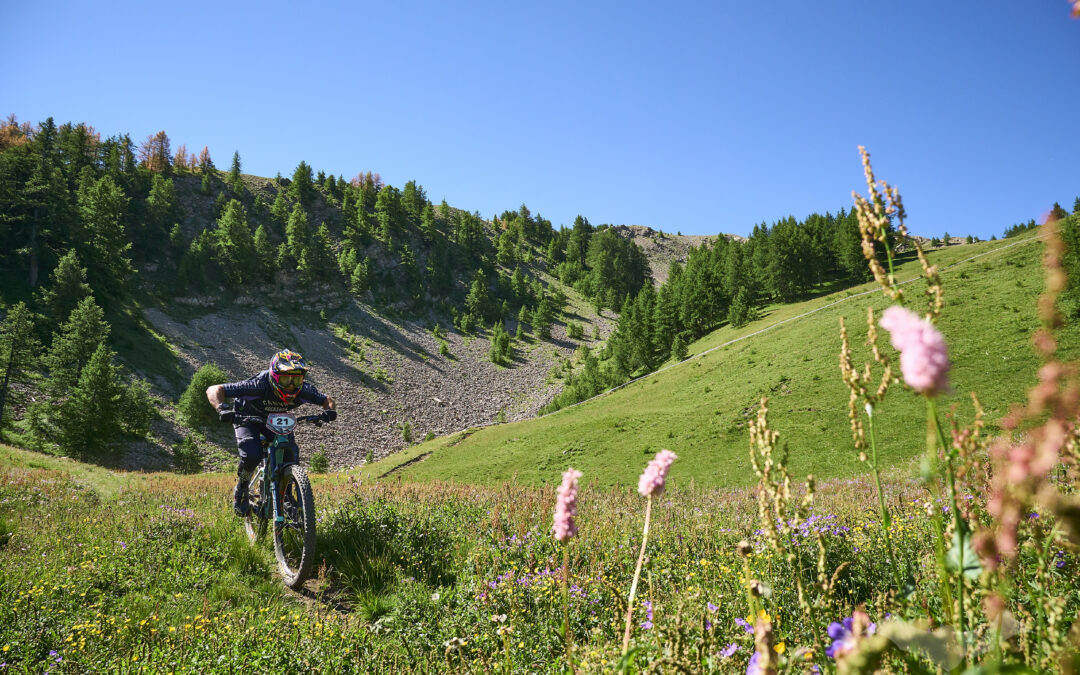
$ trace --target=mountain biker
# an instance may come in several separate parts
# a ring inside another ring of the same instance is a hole
[[[321,419],[328,422],[336,419],[335,403],[331,397],[320,392],[311,384],[303,381],[308,368],[302,355],[285,348],[273,355],[268,369],[247,380],[209,386],[206,391],[207,398],[217,411],[222,422],[233,422],[237,414],[263,417],[271,413],[289,411],[305,403],[320,405],[325,409]],[[264,425],[255,421],[245,421],[234,426],[239,458],[237,472],[238,478],[233,495],[234,510],[239,517],[245,515],[248,505],[248,483],[263,457],[262,437],[273,437]],[[235,399],[232,405],[225,402],[226,397]],[[290,433],[289,440],[295,449],[294,437]]]

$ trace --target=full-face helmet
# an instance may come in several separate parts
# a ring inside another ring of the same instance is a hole
[[[307,369],[307,364],[301,355],[289,349],[285,349],[275,354],[271,360],[269,370],[270,383],[275,392],[283,402],[290,403],[298,394],[302,386]]]

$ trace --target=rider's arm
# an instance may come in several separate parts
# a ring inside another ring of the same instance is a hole
[[[225,402],[225,387],[221,383],[207,388],[206,393],[207,398],[210,403],[215,409]]]
[[[325,400],[322,405],[324,409],[329,410],[335,410],[335,403],[333,399],[328,395],[326,395]]]

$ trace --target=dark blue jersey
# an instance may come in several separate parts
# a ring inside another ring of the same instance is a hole
[[[224,384],[224,396],[236,399],[240,414],[264,416],[271,413],[291,410],[305,403],[323,405],[327,398],[308,382],[304,382],[297,396],[289,403],[283,402],[274,390],[271,383],[268,369],[247,380]]]

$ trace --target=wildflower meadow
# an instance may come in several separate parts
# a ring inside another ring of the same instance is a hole
[[[906,235],[900,192],[875,179],[864,151],[869,196],[856,198],[867,262],[892,305],[880,315],[867,312],[867,344],[851,345],[846,325],[837,325],[838,374],[849,390],[848,460],[863,468],[854,478],[823,480],[789,474],[788,456],[800,451],[799,438],[784,438],[772,427],[769,399],[760,399],[749,426],[745,467],[759,479],[753,488],[701,488],[668,480],[679,473],[678,453],[665,449],[643,459],[638,486],[600,487],[568,463],[549,487],[361,480],[347,473],[316,477],[320,573],[300,594],[290,593],[274,577],[270,547],[251,547],[227,507],[229,476],[118,475],[60,459],[4,448],[0,483],[0,672],[249,672],[736,673],[1070,673],[1080,667],[1079,501],[1076,493],[1079,392],[1076,367],[1056,360],[1057,297],[1063,288],[1062,246],[1053,221],[1043,225],[1045,287],[1034,346],[1042,361],[1038,383],[993,436],[986,433],[977,392],[971,392],[972,422],[963,427],[937,402],[950,385],[949,335],[937,329],[937,318],[948,309],[948,289],[919,250],[926,284],[899,288],[888,252],[889,224]],[[926,415],[910,421],[910,433],[926,441],[918,462],[882,466],[874,419],[898,397],[920,397]]]

